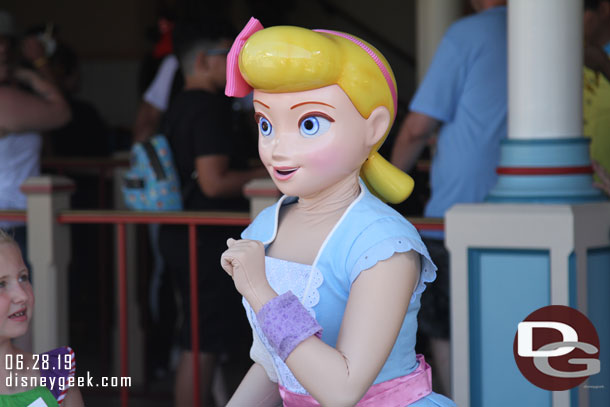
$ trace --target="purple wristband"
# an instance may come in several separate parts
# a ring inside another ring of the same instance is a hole
[[[276,297],[264,304],[257,314],[257,319],[269,343],[284,362],[288,356],[294,349],[299,344],[310,336],[315,335],[319,338],[321,336],[322,328],[306,309],[292,292],[288,291],[286,293]]]

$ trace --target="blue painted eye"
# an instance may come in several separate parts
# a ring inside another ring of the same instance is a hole
[[[327,119],[323,117],[319,116],[310,116],[303,119],[300,124],[300,132],[302,136],[309,138],[315,137],[319,136],[323,134],[329,129],[331,122]]]
[[[271,123],[265,118],[261,116],[258,123],[260,131],[262,135],[268,137],[272,135],[272,131],[273,131]]]

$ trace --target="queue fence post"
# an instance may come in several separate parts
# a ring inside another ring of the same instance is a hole
[[[189,237],[189,260],[190,282],[190,296],[191,318],[191,343],[193,359],[193,407],[199,407],[200,403],[199,376],[199,327],[198,304],[198,294],[197,257],[197,245],[196,226],[190,223],[188,227]]]
[[[129,371],[128,360],[128,338],[127,291],[127,278],[125,224],[120,222],[117,226],[117,244],[118,280],[119,306],[119,325],[120,347],[120,373],[121,377],[127,377]],[[128,407],[128,387],[122,386],[120,391],[121,407]]]
[[[56,221],[57,213],[70,207],[70,195],[75,189],[74,184],[70,179],[58,176],[41,176],[28,178],[22,185],[21,190],[27,197],[27,237],[28,259],[32,270],[33,288],[36,301],[36,317],[32,322],[33,351],[39,353],[68,344],[69,322],[67,270],[71,254],[70,245],[70,229],[68,225],[61,225]]]

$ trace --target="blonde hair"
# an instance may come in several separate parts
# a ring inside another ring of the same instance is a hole
[[[271,93],[297,92],[315,89],[336,84],[346,93],[359,113],[366,119],[379,105],[388,108],[391,119],[383,137],[373,148],[361,170],[361,176],[371,191],[383,199],[393,203],[398,203],[406,199],[413,189],[413,179],[386,161],[377,151],[385,140],[395,117],[396,108],[390,85],[377,63],[369,53],[354,41],[359,41],[375,55],[387,71],[393,86],[396,90],[396,83],[392,70],[383,55],[371,45],[351,35],[352,40],[346,38],[340,33],[318,32],[298,27],[288,26],[277,26],[257,31],[247,40],[239,55],[239,67],[241,75],[251,87]]]
[[[0,244],[9,243],[16,245],[17,245],[17,243],[11,235],[4,230],[0,228]]]

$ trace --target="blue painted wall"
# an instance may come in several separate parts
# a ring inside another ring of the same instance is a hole
[[[610,406],[610,247],[605,248],[589,250],[587,254],[588,315],[596,329],[600,340],[600,356],[601,370],[599,374],[590,377],[583,385],[592,386],[589,390],[590,407],[603,406]]]
[[[548,250],[525,250],[469,249],[469,271],[470,325],[471,407],[492,406],[496,407],[528,405],[540,407],[551,406],[551,393],[535,386],[525,379],[518,369],[513,356],[513,343],[518,324],[528,315],[537,309],[550,304],[550,259]]]
[[[569,306],[573,308],[578,309],[578,305],[577,288],[578,287],[577,280],[576,256],[573,251],[569,257],[568,261],[569,295]],[[576,407],[580,404],[578,403],[579,397],[579,387],[576,387],[570,390],[570,407]]]

